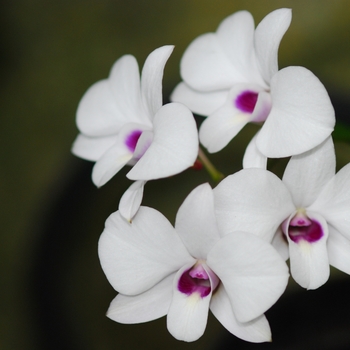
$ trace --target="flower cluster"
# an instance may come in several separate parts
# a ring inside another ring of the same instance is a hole
[[[96,162],[91,177],[96,186],[103,186],[125,165],[132,167],[127,176],[133,183],[121,198],[118,211],[109,216],[99,242],[98,250],[102,268],[107,278],[118,294],[109,307],[107,317],[122,323],[140,323],[150,321],[166,315],[168,331],[178,340],[195,341],[205,332],[209,309],[228,331],[240,338],[252,342],[271,341],[271,330],[264,314],[281,296],[288,284],[289,270],[285,260],[290,260],[290,274],[299,285],[307,289],[317,289],[328,280],[331,265],[350,275],[350,190],[350,164],[335,174],[335,153],[331,134],[335,124],[334,110],[324,86],[312,72],[302,67],[287,67],[279,70],[277,57],[279,45],[291,22],[291,9],[279,9],[267,15],[256,28],[251,14],[243,10],[224,19],[215,33],[204,34],[195,39],[186,50],[181,61],[181,81],[174,89],[170,103],[162,105],[162,80],[164,67],[174,46],[164,46],[153,51],[147,58],[140,77],[136,60],[130,55],[123,56],[113,65],[109,78],[96,83],[83,96],[77,111],[77,124],[80,131],[72,150],[75,155]],[[198,158],[213,174],[212,168],[199,146],[199,142],[211,153],[222,150],[249,121],[263,125],[248,145],[244,157],[242,170],[226,177],[213,188],[208,184],[201,184],[189,194],[178,210],[174,227],[157,209],[141,206],[144,186],[147,181],[175,175],[192,166]],[[267,158],[291,157],[281,179],[267,169]],[[192,112],[205,117],[198,131]]]

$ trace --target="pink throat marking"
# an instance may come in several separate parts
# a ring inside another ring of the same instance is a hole
[[[133,130],[130,134],[129,133],[125,139],[125,143],[128,148],[131,152],[134,152],[138,141],[142,133],[142,130]]]
[[[219,280],[217,276],[211,271],[211,277],[213,281],[213,286],[211,286],[209,275],[200,263],[198,263],[191,268],[183,272],[178,282],[178,290],[183,293],[189,296],[194,293],[198,293],[202,299],[203,298],[209,295],[211,291],[216,289],[217,285],[219,284]]]
[[[248,113],[252,113],[254,110],[258,97],[258,93],[257,93],[253,91],[246,90],[236,97],[234,104],[237,108],[244,112]]]
[[[310,219],[305,215],[298,214],[290,221],[288,229],[288,234],[290,238],[293,242],[297,243],[302,240],[306,241],[310,243],[316,242],[323,237],[324,233],[321,225],[318,221]]]

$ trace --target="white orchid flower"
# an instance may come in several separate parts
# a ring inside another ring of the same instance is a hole
[[[254,30],[254,20],[248,11],[240,11],[224,19],[215,33],[208,33],[200,36],[191,43],[185,52],[181,61],[181,74],[183,81],[174,90],[171,99],[185,104],[194,112],[207,117],[202,124],[199,133],[200,141],[211,153],[219,151],[226,146],[248,122],[264,123],[249,149],[249,153],[243,162],[245,167],[265,166],[265,157],[276,158],[285,157],[306,152],[319,144],[327,138],[333,130],[335,122],[334,111],[328,95],[322,83],[308,69],[301,67],[289,67],[279,70],[277,56],[280,41],[291,23],[291,9],[278,9],[267,15]]]
[[[118,211],[108,218],[99,242],[99,255],[102,267],[110,283],[119,294],[111,303],[107,315],[111,319],[121,323],[140,323],[150,321],[167,315],[167,326],[170,333],[179,340],[194,341],[201,337],[205,330],[209,308],[226,329],[238,337],[251,342],[271,341],[270,327],[263,313],[273,305],[284,291],[288,280],[288,268],[284,261],[270,244],[253,234],[239,231],[223,236],[218,228],[214,212],[213,191],[207,183],[193,190],[181,206],[177,214],[175,229],[161,213],[148,207],[141,207],[131,224],[124,220]],[[260,227],[256,225],[255,230],[260,231]]]
[[[329,264],[350,275],[350,163],[335,175],[335,157],[332,139],[330,137],[314,149],[298,156],[293,156],[286,167],[282,181],[273,174],[263,169],[245,169],[225,179],[214,189],[216,212],[221,231],[227,233],[245,226],[249,231],[254,225],[258,225],[268,232],[263,238],[272,243],[285,259],[290,258],[291,273],[296,282],[306,289],[316,289],[325,283],[329,279]]]
[[[180,103],[170,103],[162,106],[162,81],[164,66],[173,50],[173,46],[163,46],[153,51],[147,58],[143,68],[140,81],[139,69],[136,59],[130,55],[126,55],[117,60],[113,66],[108,79],[100,81],[91,86],[81,100],[77,112],[77,123],[80,133],[74,143],[72,152],[79,157],[96,162],[93,168],[92,177],[94,184],[99,187],[103,185],[126,165],[133,166],[126,176],[130,179],[140,181],[124,199],[122,210],[132,216],[138,208],[142,198],[143,185],[146,181],[170,176],[179,173],[194,164],[198,154],[198,132],[193,116],[189,109]],[[134,196],[136,187],[139,191],[136,196],[136,202],[130,201]]]

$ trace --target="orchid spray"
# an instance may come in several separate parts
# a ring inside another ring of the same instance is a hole
[[[108,309],[107,316],[112,320],[123,323],[142,323],[166,316],[168,330],[177,340],[196,341],[205,331],[209,310],[230,333],[251,343],[271,341],[271,330],[264,313],[276,302],[286,289],[289,275],[304,289],[320,288],[328,279],[331,265],[350,275],[350,167],[346,166],[335,174],[335,153],[331,134],[335,125],[335,113],[326,89],[312,72],[303,67],[278,68],[278,51],[280,43],[291,22],[291,9],[279,9],[270,13],[255,27],[252,15],[246,11],[237,12],[224,19],[215,32],[204,34],[193,40],[184,53],[180,65],[181,81],[171,94],[171,103],[162,105],[162,82],[164,67],[173,50],[170,45],[157,48],[147,58],[140,75],[136,59],[129,54],[119,58],[112,67],[109,77],[94,84],[83,96],[77,111],[77,124],[80,132],[74,143],[72,151],[76,156],[95,162],[91,178],[97,187],[105,184],[125,166],[131,167],[126,176],[133,181],[120,200],[119,209],[108,217],[98,245],[98,252],[102,268],[109,282],[118,293]],[[195,187],[179,207],[174,226],[158,210],[141,205],[145,182],[178,174],[198,162],[202,163],[217,186],[213,188],[207,183]],[[232,140],[247,123],[256,123],[262,126],[247,146],[241,171],[224,177],[211,163],[199,143],[210,153],[219,152]],[[291,157],[281,179],[267,169],[267,158]],[[199,131],[192,113],[203,116]],[[285,262],[290,259],[290,269]]]

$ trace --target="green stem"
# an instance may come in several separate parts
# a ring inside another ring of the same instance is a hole
[[[219,183],[224,177],[224,175],[216,169],[209,159],[205,154],[203,150],[199,147],[198,157],[203,164],[209,174],[213,180],[217,183]]]

